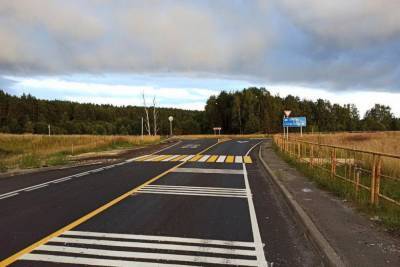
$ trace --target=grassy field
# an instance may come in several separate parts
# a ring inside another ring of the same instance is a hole
[[[138,136],[107,136],[85,135],[56,135],[52,136],[40,135],[24,135],[0,134],[0,171],[5,171],[11,169],[17,169],[34,168],[44,166],[58,165],[65,164],[69,155],[75,155],[88,152],[98,151],[102,151],[121,148],[125,148],[156,143],[160,141],[160,136],[145,136],[143,140]]]
[[[355,133],[345,133],[323,134],[309,134],[305,135],[300,139],[304,140],[317,143],[333,145],[359,149],[363,150],[400,155],[400,131],[396,132],[377,132]]]

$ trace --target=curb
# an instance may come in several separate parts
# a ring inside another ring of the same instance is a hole
[[[261,152],[261,146],[260,144],[258,156],[261,162],[265,169],[272,178],[274,182],[279,188],[282,194],[285,198],[290,207],[299,220],[305,228],[305,234],[311,241],[318,250],[324,261],[328,266],[338,266],[342,267],[346,266],[340,257],[326,239],[316,226],[308,215],[303,209],[297,202],[292,195],[286,188],[283,184],[276,176],[268,165],[262,157]]]

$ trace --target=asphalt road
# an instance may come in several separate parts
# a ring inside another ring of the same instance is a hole
[[[293,219],[289,210],[259,164],[255,147],[262,140],[231,140],[217,144],[217,139],[183,141],[152,156],[146,156],[107,166],[96,166],[17,176],[0,180],[0,259],[4,260],[0,265],[11,264],[15,266],[82,266],[86,265],[105,266],[318,266],[320,262],[310,245]],[[252,163],[243,163],[249,151]],[[202,156],[196,156],[200,151]]]

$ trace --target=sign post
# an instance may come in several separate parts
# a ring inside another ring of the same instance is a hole
[[[222,127],[215,127],[213,128],[214,134],[215,136],[217,132],[218,130],[218,135],[222,134],[221,133]]]
[[[288,118],[290,116],[291,112],[291,110],[284,110],[284,120],[286,116]],[[288,139],[289,128],[287,126],[286,129],[286,139]],[[284,139],[285,137],[285,126],[283,127],[284,129]]]
[[[289,127],[294,128],[300,128],[300,132],[302,137],[302,128],[305,127],[306,127],[306,117],[290,117],[292,118],[287,117],[283,119],[283,127],[286,127],[287,129],[287,137],[288,135],[288,129]]]
[[[172,125],[173,117],[171,116],[169,116],[168,119],[170,123],[170,135],[171,137],[173,133],[172,129]]]

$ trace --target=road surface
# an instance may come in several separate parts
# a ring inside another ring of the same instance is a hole
[[[0,265],[25,266],[247,266],[304,266],[319,265],[319,260],[308,242],[302,235],[302,230],[291,217],[291,213],[258,163],[257,147],[261,140],[254,139],[230,140],[218,143],[217,139],[182,141],[158,152],[111,165],[90,166],[23,175],[0,179]]]

